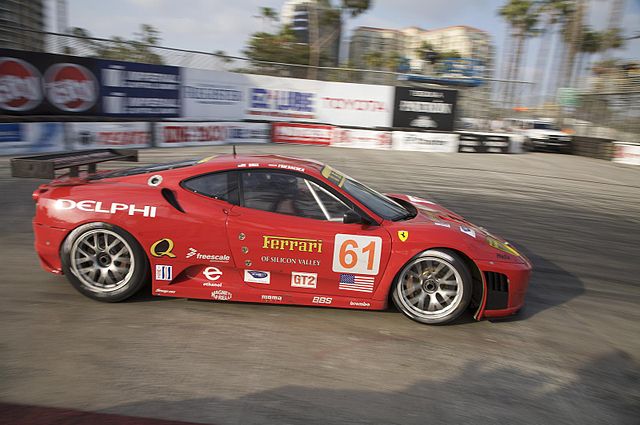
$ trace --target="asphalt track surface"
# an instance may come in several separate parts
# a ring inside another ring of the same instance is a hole
[[[33,251],[31,224],[33,205],[30,194],[40,181],[10,179],[7,158],[0,158],[0,259],[0,423],[119,423],[168,424],[172,421],[220,424],[393,424],[470,423],[637,424],[640,413],[640,247],[640,169],[587,158],[542,153],[519,155],[437,154],[276,145],[238,148],[243,152],[270,152],[322,160],[382,191],[403,192],[432,199],[516,243],[533,261],[535,269],[524,311],[508,321],[473,321],[469,313],[453,325],[432,327],[414,323],[395,310],[376,312],[156,298],[143,294],[121,304],[102,304],[81,296],[64,279],[41,271]],[[162,149],[140,151],[142,163],[164,161],[230,151],[229,147]]]

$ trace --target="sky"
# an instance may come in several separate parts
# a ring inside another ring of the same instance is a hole
[[[280,12],[284,0],[73,0],[67,0],[69,27],[84,27],[94,36],[107,38],[115,35],[131,38],[141,23],[151,24],[161,32],[162,45],[172,47],[210,52],[222,50],[229,54],[243,56],[242,51],[252,32],[270,29],[258,16],[260,7],[271,7]],[[387,28],[402,28],[410,26],[432,29],[455,25],[469,25],[489,32],[496,47],[496,62],[499,69],[507,26],[496,12],[508,0],[372,0],[373,6],[365,14],[347,21],[342,43],[347,45],[352,29],[358,26],[371,26]],[[640,0],[626,0],[622,28],[627,36],[637,34],[640,29]],[[604,29],[607,24],[611,0],[589,0],[589,23],[596,29]],[[542,39],[530,41],[525,59],[524,74],[525,80],[533,78],[535,70],[535,58]],[[626,47],[615,52],[614,57],[640,61],[640,38],[626,42]],[[50,23],[49,30],[55,30],[53,11],[55,0],[45,0],[49,9]]]

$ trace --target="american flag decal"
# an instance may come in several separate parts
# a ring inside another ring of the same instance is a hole
[[[368,292],[369,293],[373,292],[373,289],[375,281],[375,277],[371,276],[364,276],[349,274],[340,274],[339,289],[344,290],[364,292]]]
[[[168,265],[156,265],[155,272],[155,276],[156,280],[169,281],[173,280],[172,279],[172,266]]]

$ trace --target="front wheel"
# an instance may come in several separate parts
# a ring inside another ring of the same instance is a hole
[[[468,307],[472,294],[472,280],[471,275],[464,261],[451,250],[433,250],[425,251],[407,263],[401,271],[396,281],[392,296],[394,303],[399,310],[413,320],[427,324],[442,324],[451,322],[461,315]]]
[[[146,256],[133,236],[119,227],[104,223],[89,223],[72,231],[66,239],[61,249],[61,255],[63,271],[72,285],[85,296],[102,302],[116,302],[121,301],[135,294],[145,283],[148,273],[148,262]]]

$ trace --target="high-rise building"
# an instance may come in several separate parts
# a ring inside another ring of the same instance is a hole
[[[26,50],[41,51],[44,49],[44,19],[44,6],[42,0],[2,0],[0,3],[0,47],[6,48]]]
[[[367,27],[359,27],[354,30],[351,38],[349,55],[350,61],[355,67],[367,67],[367,59],[371,57],[371,53],[378,52],[378,56],[389,57],[396,55],[406,59],[413,71],[423,71],[424,59],[421,55],[421,46],[426,42],[430,44],[434,50],[441,53],[448,52],[455,52],[464,58],[479,60],[488,66],[492,61],[493,51],[490,36],[487,32],[468,26],[451,26],[446,28],[427,30],[416,27],[410,27],[398,30]]]
[[[369,58],[375,53],[379,53],[383,56],[389,56],[395,53],[402,54],[404,47],[404,39],[400,30],[369,27],[358,27],[353,31],[350,43],[349,56],[350,67],[359,68],[369,68]]]
[[[341,32],[341,21],[339,18],[335,25],[323,24],[327,20],[322,18],[331,6],[329,2],[324,2],[316,0],[287,0],[284,4],[281,11],[280,17],[282,25],[290,25],[296,35],[298,42],[308,44],[310,40],[309,28],[311,19],[316,19],[319,27],[318,38],[321,45],[321,65],[326,66],[337,66],[339,61],[339,55]]]

